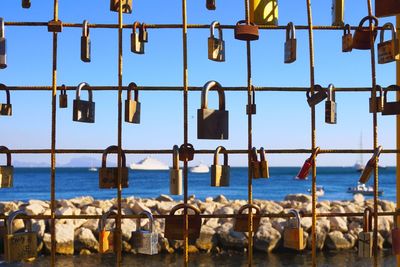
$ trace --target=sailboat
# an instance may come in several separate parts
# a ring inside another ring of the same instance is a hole
[[[358,172],[362,172],[364,168],[363,157],[363,153],[360,153],[360,160],[355,163],[354,165],[354,169]],[[363,146],[362,143],[362,132],[360,135],[360,140],[359,147],[360,145],[360,149],[361,151]]]

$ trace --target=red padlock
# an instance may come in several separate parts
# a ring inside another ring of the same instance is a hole
[[[395,214],[393,220],[394,218],[393,223],[394,227],[391,232],[392,236],[392,250],[393,254],[398,255],[400,255],[400,230],[397,225],[397,215],[400,210],[398,209]]]
[[[304,180],[307,179],[308,176],[311,168],[315,162],[315,159],[320,149],[319,147],[316,147],[312,154],[304,163],[301,169],[298,174],[297,173],[296,179]]]

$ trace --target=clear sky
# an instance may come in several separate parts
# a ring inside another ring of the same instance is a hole
[[[253,138],[255,147],[263,146],[267,149],[286,148],[310,148],[310,111],[304,93],[259,92],[257,96],[257,114],[253,118]],[[80,59],[80,46],[81,28],[65,28],[59,36],[58,84],[76,85],[83,81],[93,85],[117,85],[118,34],[116,29],[90,29],[92,48],[92,63],[83,63]],[[133,81],[139,85],[182,86],[182,29],[149,29],[149,42],[146,46],[146,55],[138,55],[130,52],[130,30],[124,30],[123,42],[124,56],[124,86]],[[157,92],[140,92],[142,107],[141,125],[123,123],[123,149],[168,149],[183,142],[183,102],[182,92]],[[47,32],[47,27],[11,27],[6,27],[8,68],[0,71],[0,82],[9,85],[51,85],[52,48],[52,35]],[[297,30],[297,61],[291,64],[283,64],[285,32],[281,30],[262,30],[258,41],[252,42],[253,81],[256,86],[309,86],[308,31]],[[50,148],[51,118],[51,92],[18,91],[11,94],[13,117],[0,117],[0,143],[12,149],[27,148]],[[315,43],[315,82],[325,87],[331,82],[338,87],[371,87],[370,52],[366,51],[341,52],[341,41],[342,31],[314,31]],[[188,61],[190,86],[201,86],[213,78],[225,86],[246,86],[246,43],[233,39],[233,30],[223,30],[226,47],[226,62],[220,63],[207,60],[207,47],[208,29],[188,29]],[[337,107],[337,125],[324,124],[324,103],[317,106],[317,145],[323,148],[359,148],[360,136],[362,132],[364,148],[372,148],[372,116],[368,111],[369,93],[338,93],[336,97]],[[96,124],[72,123],[72,102],[75,92],[69,92],[69,109],[57,109],[57,148],[91,148],[102,149],[117,142],[117,92],[94,92],[96,106]],[[198,149],[213,149],[222,144],[229,149],[247,149],[246,92],[226,92],[226,105],[229,112],[230,139],[226,141],[198,140],[196,135],[197,123],[196,114],[200,104],[200,92],[189,92],[189,141]],[[109,11],[109,0],[65,1],[61,0],[59,6],[60,21],[80,24],[85,18],[91,23],[118,23],[117,13]],[[134,0],[133,13],[124,17],[124,23],[132,23],[137,20],[151,24],[181,23],[181,0],[159,1]],[[243,1],[216,0],[217,10],[211,12],[205,8],[205,0],[199,1],[187,0],[189,24],[208,24],[215,20],[225,24],[234,24],[244,17]],[[50,21],[53,14],[53,0],[32,0],[31,9],[21,9],[21,1],[0,1],[0,16],[7,21]],[[307,25],[306,1],[281,0],[279,4],[279,25],[286,25],[290,20],[296,25]],[[395,148],[395,116],[379,116],[379,142],[385,148]],[[345,22],[355,26],[367,13],[366,0],[345,1]],[[331,25],[331,1],[314,1],[312,3],[314,25]],[[354,154],[329,154],[320,156],[318,164],[328,166],[353,165],[360,155]],[[301,155],[267,155],[271,166],[300,166],[307,156]],[[377,65],[377,82],[384,87],[395,83],[395,62],[384,65]],[[15,160],[29,162],[49,162],[50,155],[16,155]],[[246,165],[247,156],[230,156],[231,165]],[[381,155],[381,162],[385,165],[395,165],[395,155]],[[212,155],[195,156],[194,164],[200,161],[211,164]],[[67,163],[70,159],[81,155],[57,156],[60,164]],[[144,155],[128,156],[128,163],[141,159]],[[217,104],[216,93],[211,93],[210,107]],[[171,156],[158,156],[157,157],[171,165]],[[388,21],[395,22],[393,18],[380,19],[380,26]],[[88,155],[99,160],[101,155]],[[1,93],[0,102],[4,102],[5,96]],[[363,155],[365,161],[371,155]]]

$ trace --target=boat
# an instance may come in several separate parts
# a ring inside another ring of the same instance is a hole
[[[99,170],[95,167],[92,167],[88,169],[88,170],[92,172],[96,172]]]
[[[169,170],[169,166],[168,166],[162,162],[152,157],[149,156],[136,163],[132,163],[130,166],[130,169],[135,170]]]
[[[324,195],[325,191],[324,192],[324,187],[322,186],[317,186],[316,189],[316,196],[317,196],[319,197]],[[312,189],[311,188],[307,190],[310,194],[312,190]]]
[[[349,187],[347,191],[349,193],[357,194],[358,193],[365,195],[372,195],[374,194],[374,190],[372,186],[368,186],[363,183],[358,183],[356,187]],[[383,190],[379,190],[378,192],[378,196],[384,195],[383,194]]]
[[[364,169],[363,157],[363,153],[360,153],[360,158],[354,165],[354,169],[358,172],[362,172]],[[363,147],[362,140],[362,133],[360,133],[360,141],[359,146],[361,151]]]
[[[189,172],[194,173],[208,173],[209,171],[209,167],[206,165],[202,163],[199,164],[199,165],[192,167],[189,168]]]

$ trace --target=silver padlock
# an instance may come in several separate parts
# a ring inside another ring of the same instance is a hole
[[[95,103],[93,102],[92,91],[89,84],[83,82],[78,85],[78,86],[76,90],[76,98],[73,102],[73,121],[89,123],[94,123],[95,121]],[[82,100],[80,98],[80,94],[81,90],[84,86],[88,87],[88,101]]]
[[[7,67],[6,56],[6,46],[5,29],[5,23],[3,18],[1,16],[0,18],[0,69],[4,69]]]
[[[225,186],[229,186],[230,182],[230,167],[228,164],[228,154],[224,146],[218,146],[214,154],[214,161],[212,166],[211,164],[211,186],[216,187]],[[218,159],[220,151],[224,156],[224,161],[223,165],[218,164]]]
[[[8,90],[6,85],[2,84],[0,84],[0,90],[4,90],[6,94],[6,103],[0,103],[0,115],[3,116],[11,116],[12,114],[12,105],[10,101],[10,94],[9,90]]]
[[[82,28],[81,45],[81,60],[84,62],[90,62],[91,60],[91,47],[90,34],[87,20],[84,20]]]
[[[380,34],[380,42],[378,45],[378,63],[381,64],[389,63],[400,59],[399,50],[396,28],[394,27],[392,23],[385,23],[382,27]],[[390,40],[386,41],[384,41],[384,36],[385,30],[390,30],[392,35]]]
[[[224,62],[225,60],[225,40],[224,42],[223,37],[222,27],[221,27],[219,21],[215,21],[211,23],[210,28],[210,36],[208,39],[208,59],[219,62]],[[214,31],[217,26],[218,28],[218,32],[219,38],[215,38],[214,33]]]
[[[335,100],[335,88],[333,84],[329,84],[328,89],[328,97],[325,103],[325,122],[329,124],[336,124],[337,122],[337,117],[336,113],[337,107]]]
[[[139,215],[145,215],[149,220],[149,230],[141,230],[141,220],[139,217],[137,220],[136,231],[132,232],[133,249],[136,253],[149,255],[153,255],[158,254],[158,234],[153,231],[154,218],[150,212],[146,211],[142,211]]]
[[[286,31],[286,39],[284,47],[285,49],[284,63],[292,63],[297,60],[296,59],[297,42],[295,34],[295,28],[294,23],[290,22],[287,24]]]
[[[170,180],[169,184],[170,192],[171,195],[181,195],[182,193],[182,171],[179,167],[179,147],[178,145],[174,145],[173,150],[173,165],[171,169],[170,170]]]
[[[135,22],[134,22],[132,31],[131,36],[131,52],[138,54],[144,54],[144,46],[145,46],[144,42],[141,42],[140,39],[140,33],[136,30],[141,27],[139,22],[137,21]]]

